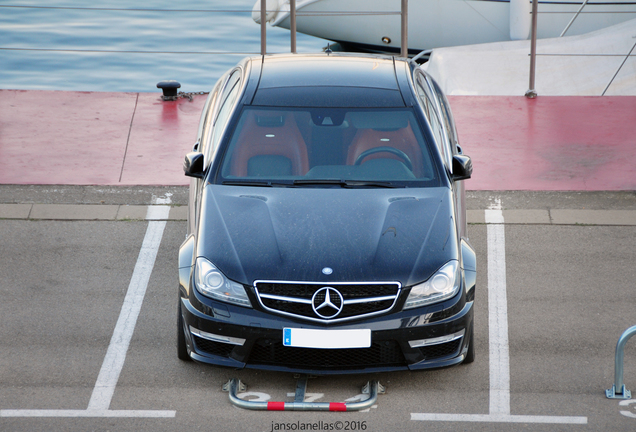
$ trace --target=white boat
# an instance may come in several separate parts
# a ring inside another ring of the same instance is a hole
[[[627,62],[628,56],[636,54],[636,18],[619,24],[581,35],[542,39],[537,42],[536,82],[534,88],[539,96],[636,96],[636,58]],[[439,48],[434,50],[429,60],[421,66],[433,76],[446,95],[522,96],[529,87],[529,41],[507,41],[477,45]]]
[[[529,39],[531,26],[531,0],[409,0],[408,5],[408,45],[411,53],[434,48]],[[296,0],[297,19],[296,24],[298,32],[338,42],[347,50],[399,52],[401,41],[400,13],[401,0]],[[553,1],[539,0],[537,38],[559,37],[567,27],[567,36],[583,34],[636,18],[636,0],[589,0],[568,29],[568,24],[581,8],[583,0],[561,0]],[[267,21],[277,27],[290,28],[290,11],[289,0],[267,0]],[[260,24],[260,0],[256,0],[253,10],[253,19]]]

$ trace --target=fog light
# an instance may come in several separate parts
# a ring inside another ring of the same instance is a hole
[[[417,348],[421,347],[441,344],[453,341],[463,337],[466,330],[462,330],[458,332],[453,334],[452,334],[435,338],[428,339],[424,339],[409,341],[410,348]]]
[[[390,44],[391,43],[391,39],[389,37],[385,36],[386,37],[382,37],[382,42],[386,44]]]

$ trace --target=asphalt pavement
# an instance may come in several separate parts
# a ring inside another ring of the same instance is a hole
[[[361,386],[376,378],[388,390],[368,412],[346,413],[246,411],[231,405],[221,386],[231,378],[239,378],[249,386],[240,396],[252,400],[293,401],[297,378],[289,374],[219,368],[178,361],[175,346],[177,286],[176,253],[185,233],[186,187],[0,186],[0,290],[4,301],[0,305],[0,430],[5,431],[146,431],[200,430],[251,431],[293,430],[438,431],[472,430],[479,431],[561,431],[636,430],[636,400],[608,400],[604,393],[614,382],[614,350],[620,333],[636,323],[634,304],[636,217],[636,192],[467,192],[469,237],[479,256],[476,304],[476,360],[473,364],[431,371],[309,378],[306,401],[342,402],[362,399]],[[630,341],[626,348],[624,377],[627,389],[636,390],[636,342]]]

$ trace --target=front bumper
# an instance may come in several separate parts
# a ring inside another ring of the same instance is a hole
[[[383,315],[337,325],[323,325],[297,320],[255,309],[246,308],[215,301],[203,296],[195,290],[190,290],[190,297],[180,296],[180,306],[189,354],[192,359],[199,362],[236,368],[249,368],[321,375],[336,374],[371,373],[383,371],[428,369],[449,366],[461,363],[466,355],[473,324],[473,301],[466,302],[465,295],[461,292],[454,298],[438,304]],[[371,329],[371,348],[318,349],[283,346],[283,330],[285,328],[331,329]]]

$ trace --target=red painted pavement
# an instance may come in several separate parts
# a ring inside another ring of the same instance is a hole
[[[564,190],[571,191],[636,190],[636,96],[574,97],[538,96],[535,100],[521,97],[471,96],[455,96],[449,98],[457,126],[459,137],[465,153],[473,158],[474,176],[465,183],[468,190]]]
[[[184,98],[174,102],[161,102],[159,93],[100,93],[0,90],[0,184],[116,185],[185,185],[189,183],[182,171],[183,156],[190,150],[194,141],[205,96],[195,96],[193,103]],[[463,150],[474,159],[474,177],[466,183],[468,190],[636,190],[636,97],[541,97],[530,99],[523,97],[455,96],[450,98]]]
[[[114,185],[184,185],[189,183],[182,170],[183,157],[191,149],[195,139],[200,115],[206,96],[196,96],[192,103],[186,99],[170,102],[161,102],[160,93],[93,93],[54,91],[30,91],[0,90],[0,184]]]

